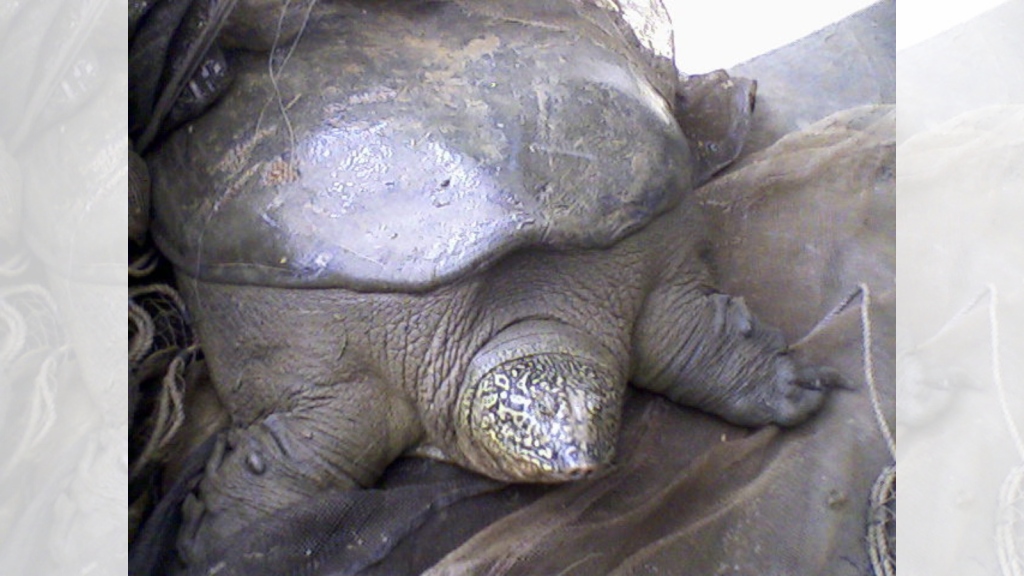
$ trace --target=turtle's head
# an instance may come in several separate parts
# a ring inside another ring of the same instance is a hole
[[[604,348],[582,333],[561,323],[552,321],[529,321],[516,324],[497,334],[474,357],[459,397],[457,408],[457,441],[463,456],[472,468],[495,478],[508,481],[557,482],[583,477],[609,463],[613,457],[618,434],[625,380]]]

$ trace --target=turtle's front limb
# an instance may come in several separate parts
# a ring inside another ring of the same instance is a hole
[[[412,400],[374,360],[373,349],[367,345],[364,326],[358,320],[358,300],[343,292],[326,290],[287,290],[279,288],[208,283],[179,273],[178,282],[196,325],[216,394],[232,420],[219,451],[211,459],[194,497],[187,503],[178,545],[184,559],[195,562],[217,558],[230,536],[250,524],[325,491],[371,485],[395,458],[419,441],[424,431]]]
[[[659,285],[648,297],[634,333],[634,383],[640,387],[662,394],[679,403],[699,408],[718,415],[736,424],[753,426],[773,423],[788,426],[800,423],[822,406],[828,390],[842,383],[840,375],[831,368],[798,366],[787,352],[787,346],[780,331],[763,325],[748,310],[743,299],[712,291],[697,282]]]
[[[417,439],[419,432],[411,423],[416,421],[412,406],[397,399],[376,381],[348,382],[321,388],[318,395],[301,398],[290,411],[274,412],[248,425],[233,427],[224,435],[209,462],[196,494],[189,496],[184,505],[184,518],[178,541],[179,554],[190,564],[207,561],[216,556],[227,539],[250,524],[326,490],[364,487],[373,483],[388,464]]]

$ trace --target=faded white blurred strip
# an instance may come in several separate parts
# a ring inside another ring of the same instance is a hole
[[[1019,576],[1024,573],[1024,456],[1016,430],[1024,426],[1024,225],[1024,62],[1020,57],[1019,31],[1024,29],[1024,0],[1013,0],[939,35],[897,53],[900,125],[897,165],[898,226],[897,439],[899,569],[901,574]],[[938,17],[942,5],[928,4]]]
[[[127,570],[128,423],[127,418],[127,252],[124,238],[127,227],[127,3],[122,0],[36,0],[29,2],[0,0],[0,189],[0,373],[0,574],[124,574]]]
[[[750,0],[663,0],[673,21],[677,67],[688,74],[697,74],[719,69],[725,69],[792,42],[873,4],[874,0],[831,0],[826,2],[810,0],[778,0],[771,2],[754,2]]]
[[[900,0],[898,4],[897,44],[898,50],[912,46],[944,32],[985,12],[1003,3],[1006,0],[981,0],[942,2],[923,0]]]

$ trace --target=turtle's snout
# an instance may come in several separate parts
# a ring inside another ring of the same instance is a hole
[[[614,452],[614,441],[604,445],[600,440],[596,442],[585,442],[589,449],[579,450],[573,450],[572,454],[563,456],[560,460],[560,464],[552,475],[554,480],[580,480],[588,477],[602,470],[611,463]]]
[[[459,399],[458,412],[460,447],[469,464],[475,469],[496,478],[512,481],[556,482],[580,479],[600,470],[612,461],[617,440],[624,388],[623,378],[608,359],[587,346],[589,340],[564,325],[551,322],[532,322],[530,327],[519,326],[496,338],[477,355]]]

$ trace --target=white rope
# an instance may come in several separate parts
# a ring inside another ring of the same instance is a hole
[[[860,314],[861,318],[863,371],[876,421],[887,446],[894,463],[884,468],[874,483],[870,497],[870,509],[871,519],[868,526],[868,549],[870,559],[875,576],[896,576],[895,553],[895,543],[891,540],[890,527],[895,523],[895,511],[889,504],[895,500],[896,492],[896,448],[894,438],[883,411],[874,372],[872,326],[870,314],[871,300],[870,289],[866,283],[859,283],[859,291],[861,298]]]
[[[857,296],[861,296],[860,312],[862,333],[862,353],[864,378],[868,389],[874,415],[892,458],[895,462],[896,457],[895,440],[882,410],[881,401],[874,374],[872,325],[870,316],[871,298],[870,289],[866,283],[860,283],[857,288],[849,294],[836,306],[825,315],[806,335],[788,348],[795,349],[804,345],[815,336],[818,332],[829,324],[851,304]]]
[[[871,297],[869,288],[866,283],[860,283],[859,289],[862,296],[861,305],[861,323],[862,327],[863,367],[864,375],[873,409],[878,425],[894,462],[896,458],[896,447],[892,432],[885,418],[875,380],[872,348],[873,344],[870,314]]]
[[[824,316],[819,321],[806,335],[801,338],[795,343],[789,346],[789,349],[794,350],[801,347],[814,337],[822,329],[828,325],[853,302],[856,297],[862,293],[862,289],[859,287],[852,291],[837,305]]]

